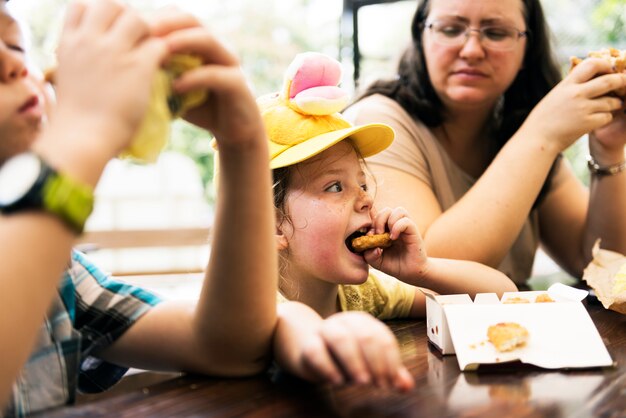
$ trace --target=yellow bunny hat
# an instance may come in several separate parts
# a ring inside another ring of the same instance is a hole
[[[269,142],[270,160],[270,168],[274,169],[299,163],[318,154],[346,138],[351,138],[355,146],[363,157],[371,156],[387,148],[393,140],[394,132],[389,126],[375,123],[357,126],[353,126],[338,113],[348,104],[348,94],[337,86],[341,80],[341,64],[334,59],[321,53],[307,52],[298,55],[287,69],[282,91],[261,97],[257,101],[260,108]]]

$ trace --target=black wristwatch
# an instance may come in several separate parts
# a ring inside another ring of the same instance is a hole
[[[32,210],[45,210],[59,217],[78,233],[82,232],[86,221],[92,210],[94,200],[92,187],[81,183],[62,173],[58,172],[36,154],[31,152],[26,152],[17,155],[6,161],[0,168],[0,213],[9,214]]]

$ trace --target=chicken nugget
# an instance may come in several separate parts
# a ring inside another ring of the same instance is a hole
[[[488,327],[487,334],[489,342],[493,344],[496,349],[501,352],[511,351],[525,345],[528,340],[529,334],[526,328],[515,322],[502,322]]]
[[[530,303],[530,301],[528,299],[520,297],[511,297],[513,298],[508,298],[501,303],[508,304],[515,304],[526,303]]]
[[[389,233],[386,232],[382,234],[368,235],[358,237],[353,239],[351,243],[353,250],[357,252],[363,252],[370,249],[377,248],[387,248],[391,245],[392,241]]]
[[[541,293],[543,294],[538,295],[535,300],[535,303],[543,303],[556,302],[546,293]]]

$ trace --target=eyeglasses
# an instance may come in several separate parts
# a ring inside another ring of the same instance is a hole
[[[495,25],[485,26],[478,28],[473,28],[467,23],[456,21],[437,20],[426,24],[426,28],[430,30],[434,41],[442,45],[455,46],[463,46],[472,32],[477,32],[482,46],[487,49],[500,50],[510,50],[515,48],[520,38],[528,36],[529,31],[520,31],[513,27],[502,25]]]

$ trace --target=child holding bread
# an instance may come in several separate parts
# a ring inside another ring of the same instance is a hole
[[[58,68],[55,76],[57,103],[45,127],[45,97],[26,65],[26,51],[19,25],[11,15],[4,0],[0,2],[0,232],[0,354],[0,417],[22,416],[73,401],[77,392],[101,392],[117,382],[129,367],[182,371],[223,376],[242,376],[261,372],[269,363],[277,319],[275,301],[277,269],[273,245],[274,215],[271,200],[271,179],[267,164],[267,144],[258,110],[235,57],[191,16],[171,9],[147,22],[135,11],[117,0],[99,0],[91,2],[75,2],[69,6],[58,52]],[[93,190],[107,161],[127,149],[144,115],[154,75],[170,56],[183,53],[201,58],[201,66],[185,73],[171,85],[176,95],[198,90],[210,90],[210,98],[186,114],[190,121],[214,133],[221,148],[222,193],[218,199],[211,256],[198,302],[165,301],[142,289],[113,280],[79,252],[70,250],[75,238],[80,234],[93,203]],[[242,263],[238,257],[246,247],[246,260]]]

